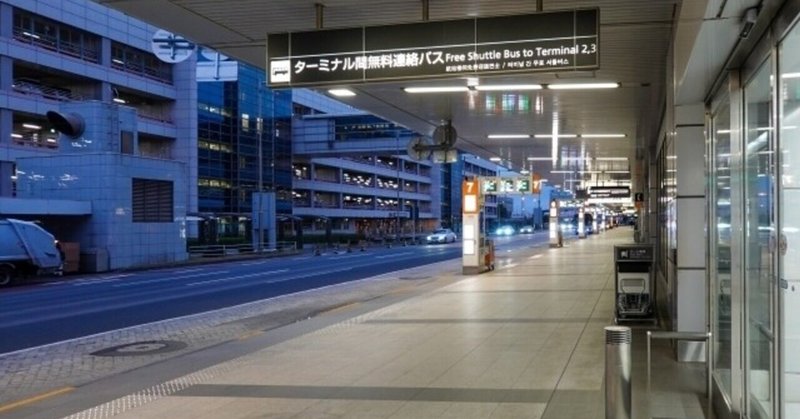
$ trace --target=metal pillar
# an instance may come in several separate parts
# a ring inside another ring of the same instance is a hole
[[[620,326],[607,326],[605,330],[606,343],[605,352],[605,419],[631,419],[632,404],[631,389],[631,347],[632,333],[630,327]]]

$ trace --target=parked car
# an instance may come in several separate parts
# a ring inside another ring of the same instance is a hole
[[[448,229],[438,229],[426,237],[427,243],[450,243],[455,242],[457,238],[455,234],[452,230]]]
[[[527,225],[520,228],[519,231],[520,234],[527,234],[534,233],[534,227],[529,225]]]

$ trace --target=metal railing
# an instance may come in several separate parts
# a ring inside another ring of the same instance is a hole
[[[705,342],[706,347],[707,401],[707,412],[706,417],[711,419],[712,406],[713,408],[712,397],[713,392],[712,385],[713,378],[712,371],[711,332],[690,332],[668,331],[647,331],[647,389],[648,395],[651,391],[651,339],[661,339],[695,341]]]
[[[296,252],[296,244],[292,241],[278,241],[274,247],[268,247],[269,243],[262,243],[262,249],[259,253],[258,249],[251,244],[204,245],[189,246],[188,251],[190,258],[219,257],[231,257],[243,255],[248,255],[261,254],[265,255],[272,254],[290,254]]]

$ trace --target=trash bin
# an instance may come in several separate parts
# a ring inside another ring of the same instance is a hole
[[[652,245],[646,244],[636,244],[632,245],[619,245],[614,247],[615,267],[615,317],[617,322],[631,320],[639,321],[644,320],[655,321],[654,309],[655,299],[655,290],[653,278],[653,264],[654,250]]]

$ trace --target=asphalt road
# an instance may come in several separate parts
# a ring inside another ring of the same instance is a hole
[[[289,256],[284,258],[261,259],[101,275],[70,277],[49,282],[17,286],[0,290],[0,354],[108,331],[207,311],[364,278],[461,257],[461,244],[450,244],[368,249],[364,252],[334,254]],[[513,254],[515,249],[533,246],[546,246],[547,232],[496,238],[496,252],[501,259]]]

